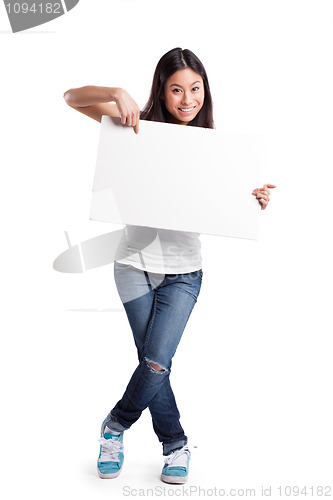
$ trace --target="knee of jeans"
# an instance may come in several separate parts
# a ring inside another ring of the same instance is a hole
[[[154,361],[151,360],[147,358],[144,358],[146,363],[150,369],[153,373],[161,373],[169,371],[169,369],[165,367],[162,366]]]

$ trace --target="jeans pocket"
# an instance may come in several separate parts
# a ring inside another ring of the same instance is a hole
[[[116,261],[114,263],[114,271],[115,273],[128,269],[133,268],[133,266],[128,264],[123,264]]]
[[[190,295],[196,300],[197,300],[201,288],[202,278],[202,270],[197,270],[199,271],[194,271],[183,275],[179,275],[179,279],[174,284],[179,287],[181,290]]]

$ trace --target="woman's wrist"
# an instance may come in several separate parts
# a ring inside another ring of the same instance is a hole
[[[120,98],[121,94],[123,91],[123,89],[118,87],[114,87],[116,88],[109,88],[110,93],[109,91],[110,100],[116,102],[118,102],[119,98]]]
[[[109,92],[110,100],[116,102],[118,97],[118,88],[109,88]]]

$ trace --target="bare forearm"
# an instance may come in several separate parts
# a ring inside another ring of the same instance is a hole
[[[121,88],[90,86],[86,86],[80,88],[67,90],[64,95],[64,99],[69,106],[94,119],[101,122],[103,115],[118,117],[120,116],[122,124],[134,127],[134,130],[137,134],[139,130],[140,108],[127,91]]]
[[[64,93],[64,97],[67,103],[72,106],[79,107],[84,107],[89,106],[100,103],[105,103],[117,100],[116,99],[118,88],[107,87],[93,86],[85,86],[78,88],[74,89],[70,89]]]

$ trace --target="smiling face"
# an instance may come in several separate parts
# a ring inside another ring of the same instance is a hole
[[[164,96],[166,108],[173,118],[175,123],[182,124],[187,124],[194,119],[204,104],[204,84],[201,76],[188,67],[177,71],[166,81],[164,92]]]

